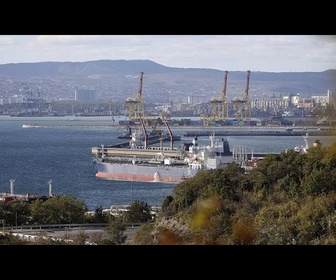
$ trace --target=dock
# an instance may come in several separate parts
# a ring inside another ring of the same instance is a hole
[[[216,136],[302,136],[307,133],[311,136],[331,136],[336,135],[336,130],[310,129],[284,129],[278,128],[280,129],[272,128],[274,129],[260,128],[243,128],[219,129],[217,128],[212,130],[206,130],[202,129],[198,130],[189,130],[185,132],[184,137],[190,137],[209,136],[214,134],[214,132]]]

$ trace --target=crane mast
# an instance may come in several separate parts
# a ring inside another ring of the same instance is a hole
[[[246,86],[244,94],[244,99],[247,103],[249,99],[248,98],[249,84],[250,76],[250,72],[252,71],[248,70],[247,73],[247,77]]]
[[[140,76],[139,87],[136,98],[136,105],[135,114],[137,118],[145,117],[144,116],[144,103],[142,97],[143,78],[144,73],[145,72],[140,72]]]
[[[243,99],[235,98],[233,101],[233,102],[235,109],[235,115],[236,119],[240,120],[249,121],[251,120],[251,103],[248,96],[249,87],[250,73],[252,71],[248,70],[247,73],[246,87],[245,90],[244,94]]]
[[[245,119],[246,121],[250,121],[251,119],[251,101],[249,99],[248,93],[249,89],[250,73],[252,71],[248,70],[247,72],[247,76],[245,92],[244,92],[245,110]]]
[[[224,85],[221,97],[222,97],[222,101],[227,102],[226,91],[227,85],[227,81],[228,71],[225,71],[224,80]]]
[[[140,79],[139,88],[138,90],[135,98],[129,97],[126,99],[125,104],[126,104],[128,108],[128,112],[129,120],[134,120],[138,121],[140,117],[143,117],[144,115],[144,103],[142,97],[143,78],[144,72],[140,72]]]
[[[224,85],[221,97],[221,108],[220,113],[221,111],[220,119],[227,120],[229,116],[228,107],[226,92],[227,85],[227,81],[228,71],[225,71],[224,74]]]
[[[143,78],[144,72],[140,72],[140,78],[139,87],[136,98],[138,102],[142,102],[142,94]]]
[[[224,71],[224,87],[221,94],[220,98],[215,97],[211,98],[210,103],[212,108],[211,117],[214,121],[223,121],[228,120],[229,114],[228,109],[228,105],[227,101],[226,92],[227,79],[228,71]],[[204,113],[203,116],[206,120],[207,117]],[[204,121],[204,124],[209,124]]]

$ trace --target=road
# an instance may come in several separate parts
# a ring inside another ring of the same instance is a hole
[[[64,227],[62,228],[53,228],[45,229],[47,228],[37,229],[14,229],[10,230],[10,232],[27,240],[34,240],[35,238],[39,238],[43,236],[56,239],[63,239],[71,240],[76,239],[76,237],[83,233],[88,236],[88,244],[95,245],[91,243],[95,237],[102,236],[104,239],[107,235],[103,228],[87,227]],[[133,227],[129,226],[124,233],[127,237],[126,242],[133,239],[139,227],[135,226]]]

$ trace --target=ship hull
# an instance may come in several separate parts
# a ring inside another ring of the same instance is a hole
[[[95,163],[97,170],[96,177],[102,179],[118,180],[129,181],[152,182],[173,183],[179,183],[183,181],[188,178],[190,178],[197,174],[201,169],[192,169],[187,166],[183,167],[179,166],[165,166],[161,165],[153,166],[146,166],[134,164],[127,164],[111,163],[97,162]]]

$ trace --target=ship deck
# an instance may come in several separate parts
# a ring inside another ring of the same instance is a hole
[[[150,149],[140,149],[118,148],[105,148],[104,146],[104,154],[109,157],[112,156],[135,156],[148,157],[152,157],[156,154],[161,152],[170,157],[177,157],[179,156],[181,152],[177,150],[164,149],[160,149],[160,147],[153,147]],[[93,155],[97,156],[102,155],[102,148],[100,147],[92,147],[91,151]]]

